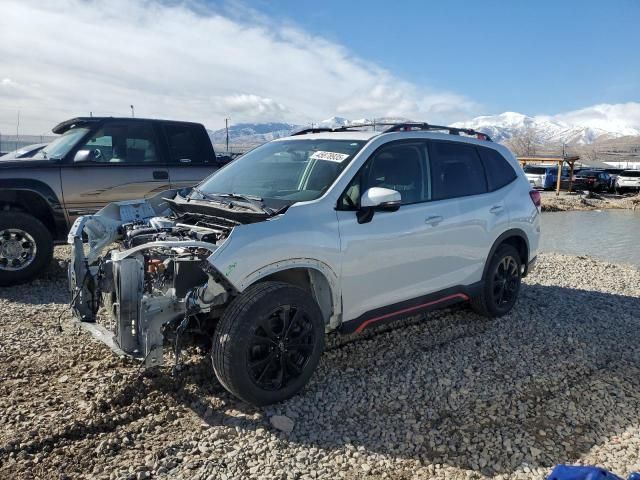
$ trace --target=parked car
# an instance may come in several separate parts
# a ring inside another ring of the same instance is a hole
[[[210,176],[185,196],[173,190],[152,199],[112,203],[96,214],[78,218],[69,235],[72,252],[69,275],[74,314],[90,329],[103,293],[116,326],[114,339],[120,349],[153,365],[162,362],[163,332],[174,336],[178,356],[184,331],[204,332],[212,338],[211,356],[216,377],[229,392],[254,405],[270,404],[291,397],[309,381],[323,351],[325,331],[358,332],[410,314],[467,301],[477,313],[490,317],[506,315],[516,303],[522,277],[529,272],[537,256],[540,233],[540,192],[533,190],[513,154],[505,147],[472,130],[416,124],[398,124],[382,132],[363,132],[354,127],[306,130],[255,148]],[[116,241],[120,250],[104,251]],[[460,134],[478,135],[479,139],[464,137]]]
[[[619,193],[624,193],[632,191],[640,191],[640,170],[625,170],[619,174],[616,181],[616,191]]]
[[[557,165],[525,165],[523,169],[531,185],[535,188],[550,190],[555,189],[557,184]],[[561,187],[565,188],[569,185],[570,170],[564,166],[561,171]]]
[[[7,159],[12,159],[27,158],[31,157],[48,145],[48,143],[38,143],[24,146],[16,150],[12,151],[0,156],[0,160]]]
[[[609,189],[611,184],[611,176],[603,170],[587,169],[582,169],[577,172],[575,176],[574,185],[575,189],[581,190],[600,191],[605,191]]]
[[[609,190],[613,192],[615,189],[617,177],[618,177],[620,173],[624,171],[624,169],[620,168],[605,168],[604,171],[610,175],[610,181]]]
[[[49,264],[55,242],[64,242],[71,225],[81,215],[93,213],[113,201],[152,196],[169,188],[183,188],[196,184],[224,163],[217,159],[205,128],[200,124],[174,121],[128,118],[105,118],[92,117],[73,119],[60,123],[53,130],[59,137],[29,158],[1,158],[0,163],[0,285],[14,284],[32,279]]]

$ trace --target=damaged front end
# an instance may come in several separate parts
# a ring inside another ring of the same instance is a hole
[[[261,220],[264,215],[252,212],[226,214],[224,207],[205,201],[182,196],[174,190],[146,200],[111,203],[96,214],[77,218],[69,234],[68,242],[72,247],[69,277],[73,313],[95,336],[116,350],[144,360],[147,366],[160,365],[162,361],[163,345],[169,329],[175,336],[176,357],[178,362],[182,335],[191,321],[200,326],[205,322],[209,328],[235,293],[234,287],[207,260],[237,225]],[[102,306],[111,326],[95,324]]]

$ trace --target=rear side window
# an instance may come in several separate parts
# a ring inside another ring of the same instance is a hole
[[[475,146],[456,143],[442,142],[430,142],[429,149],[429,155],[432,185],[432,199],[438,200],[479,194],[487,192],[487,184],[484,169]]]
[[[516,179],[517,175],[514,169],[504,157],[500,153],[493,149],[481,147],[478,147],[487,176],[488,187],[490,191],[493,191],[502,188]]]
[[[525,173],[540,175],[543,175],[547,173],[547,169],[546,167],[526,166],[524,168]]]
[[[170,159],[171,163],[186,164],[201,164],[215,161],[210,154],[212,150],[206,142],[211,142],[205,137],[205,133],[198,126],[186,124],[165,124],[164,127],[168,143]]]

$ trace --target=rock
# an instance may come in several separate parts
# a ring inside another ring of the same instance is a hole
[[[272,426],[278,430],[282,431],[286,433],[290,433],[294,430],[295,422],[287,416],[281,415],[274,415],[269,419]]]

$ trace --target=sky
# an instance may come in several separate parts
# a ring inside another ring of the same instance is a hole
[[[615,116],[616,122],[640,128],[640,2],[635,0],[585,1],[511,1],[455,2],[415,1],[394,2],[371,0],[367,2],[279,0],[164,0],[59,1],[0,0],[0,133],[15,133],[19,112],[21,133],[42,134],[64,119],[82,115],[129,115],[132,103],[137,116],[170,118],[198,121],[213,129],[221,127],[228,116],[232,123],[278,121],[305,124],[337,115],[352,119],[395,116],[444,124],[509,111],[561,119],[589,119]]]

